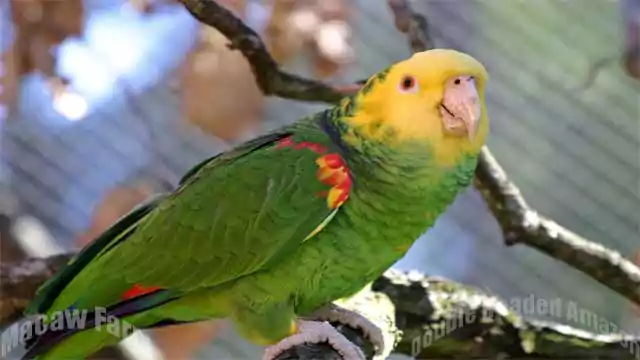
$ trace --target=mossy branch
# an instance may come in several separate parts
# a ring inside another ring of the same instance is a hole
[[[494,358],[498,356],[547,359],[620,360],[640,358],[640,339],[620,334],[600,335],[577,330],[565,325],[541,322],[522,318],[497,298],[470,287],[443,279],[411,274],[390,270],[362,292],[338,305],[363,314],[383,330],[388,355],[392,351],[423,359]],[[35,294],[37,288],[70,259],[72,255],[60,255],[45,259],[28,259],[18,263],[7,263],[0,266],[0,327],[20,318],[22,313]],[[294,348],[282,354],[277,360],[341,360],[340,356],[329,346],[312,344]],[[338,330],[360,347],[371,359],[372,347],[360,331],[344,326],[337,326]],[[561,304],[562,319],[572,320],[571,310],[567,304]],[[618,332],[614,324],[606,323],[608,331]],[[598,324],[600,330],[604,324]]]

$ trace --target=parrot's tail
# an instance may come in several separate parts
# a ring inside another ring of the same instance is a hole
[[[130,335],[137,329],[132,323],[141,324],[145,323],[144,319],[149,312],[145,312],[123,319],[103,313],[90,312],[86,316],[72,325],[65,323],[56,328],[54,323],[48,324],[46,331],[42,334],[26,341],[25,345],[26,353],[22,359],[52,360],[57,359],[85,359],[90,355],[104,347],[116,344]],[[31,328],[35,329],[36,325],[32,323]],[[32,334],[37,332],[32,330]]]
[[[106,347],[114,346],[126,338],[126,335],[122,336],[118,332],[118,328],[112,328],[107,327],[100,329],[93,329],[82,331],[67,338],[56,345],[45,353],[32,357],[26,357],[22,359],[39,360],[85,360],[91,355]],[[153,325],[153,328],[180,324],[191,323],[190,321],[185,322],[166,320]]]
[[[62,359],[69,360],[82,360],[86,359],[91,355],[104,347],[115,345],[124,338],[113,334],[107,329],[98,329],[96,328],[83,331],[73,335],[58,343],[53,347],[44,353],[32,357],[27,354],[23,359],[46,360],[58,360]]]
[[[129,300],[121,302],[109,308],[97,308],[93,311],[67,310],[63,316],[48,320],[46,328],[39,332],[35,320],[31,325],[32,329],[31,334],[39,334],[33,338],[28,340],[25,345],[27,352],[22,358],[27,359],[84,359],[88,356],[106,346],[115,344],[127,337],[136,330],[159,326],[165,318],[154,316],[154,308],[173,300],[165,291],[157,291],[154,293],[145,295]],[[76,319],[70,316],[75,311]]]
[[[126,320],[117,320],[113,319],[108,324],[98,327],[98,326],[68,335],[63,340],[59,340],[54,345],[44,344],[47,349],[35,356],[27,354],[22,359],[45,360],[83,360],[105,347],[114,346],[127,337],[133,331],[133,327],[127,323],[135,319],[129,318]],[[191,323],[195,321],[178,321],[166,319],[161,321],[157,321],[144,328],[156,328]],[[136,322],[144,321],[142,317],[149,319],[158,319],[149,312],[144,314],[136,315]]]

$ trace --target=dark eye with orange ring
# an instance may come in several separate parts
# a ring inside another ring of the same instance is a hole
[[[399,89],[401,92],[408,93],[412,93],[417,92],[418,88],[418,84],[416,78],[412,76],[408,75],[404,76],[403,76],[399,85]]]

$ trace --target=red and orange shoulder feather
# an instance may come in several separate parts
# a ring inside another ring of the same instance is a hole
[[[296,150],[302,150],[306,149],[318,154],[316,161],[316,165],[318,166],[317,175],[318,180],[325,184],[330,186],[329,190],[319,195],[327,197],[327,204],[330,209],[335,209],[342,205],[348,199],[352,186],[352,179],[347,164],[339,153],[335,152],[329,152],[328,148],[322,144],[305,141],[296,142],[290,136],[279,141],[275,148],[292,148]]]

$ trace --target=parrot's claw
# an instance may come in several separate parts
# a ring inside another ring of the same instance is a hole
[[[364,316],[354,311],[348,310],[333,304],[331,304],[312,313],[309,317],[310,320],[325,321],[335,323],[339,323],[361,331],[366,338],[374,345],[375,351],[375,355],[381,355],[384,351],[385,347],[383,333],[378,326],[377,326]]]
[[[297,320],[298,333],[288,337],[273,345],[266,348],[263,358],[263,360],[273,360],[283,352],[293,347],[307,343],[323,343],[327,342],[333,348],[342,356],[343,360],[366,360],[366,359],[360,348],[351,342],[343,335],[327,322]]]

